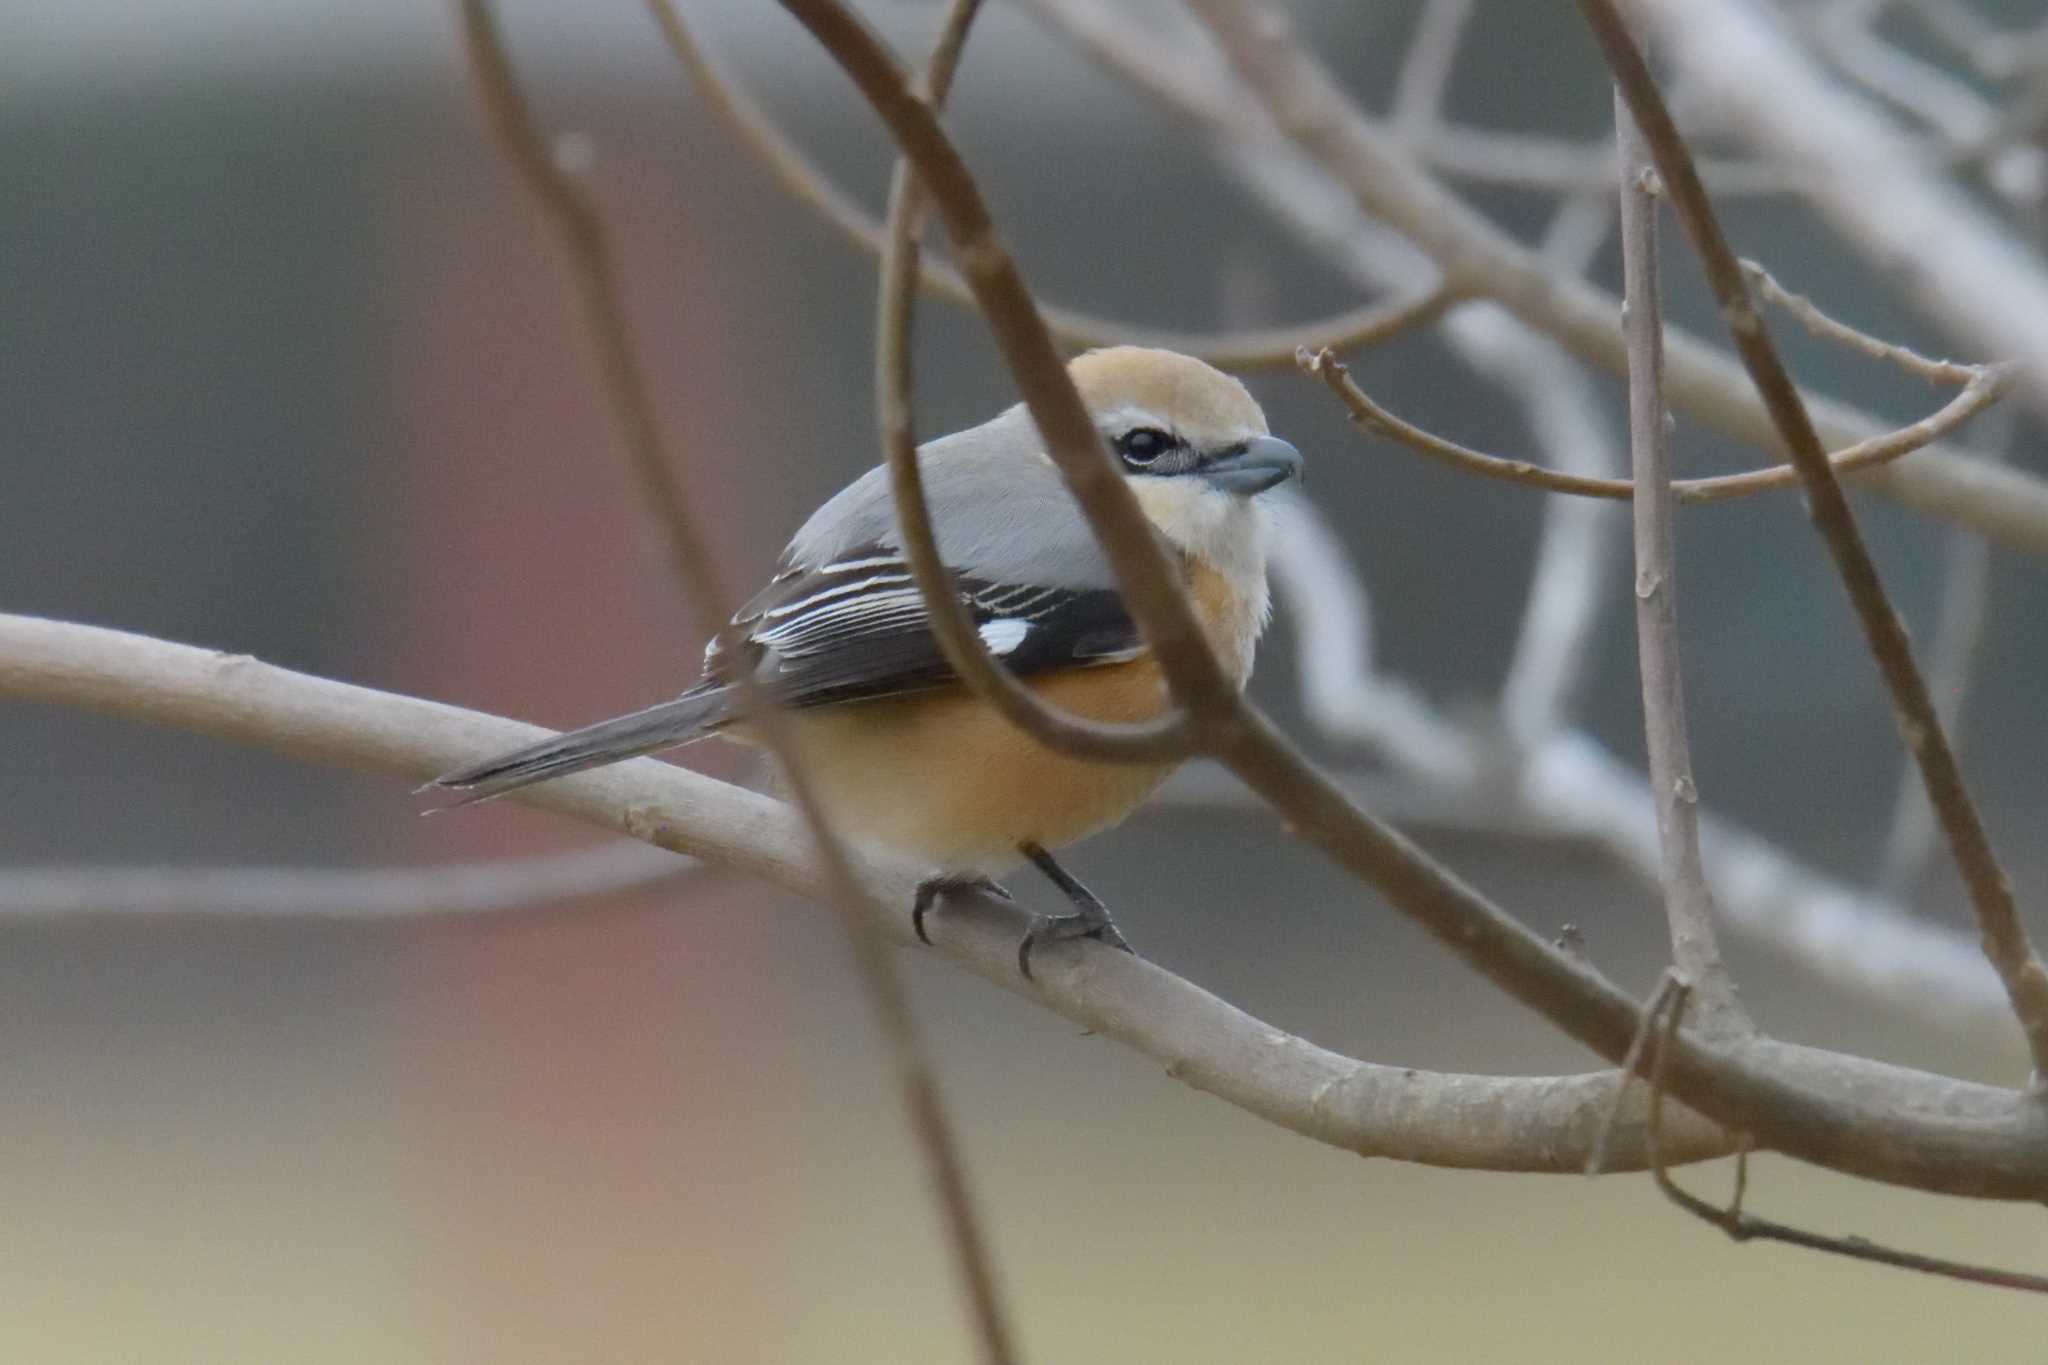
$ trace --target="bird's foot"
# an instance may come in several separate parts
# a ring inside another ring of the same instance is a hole
[[[919,940],[927,945],[932,943],[925,927],[926,916],[942,895],[959,892],[979,892],[1009,903],[1013,898],[1007,890],[986,875],[978,874],[939,874],[925,879],[917,886],[912,912],[913,929]]]
[[[1041,845],[1026,843],[1019,849],[1065,894],[1075,909],[1067,914],[1040,914],[1033,917],[1019,946],[1018,961],[1021,974],[1028,979],[1033,979],[1030,960],[1033,949],[1042,942],[1061,942],[1081,938],[1092,938],[1121,951],[1134,953],[1101,900],[1057,863]]]
[[[1018,963],[1021,974],[1028,979],[1034,979],[1031,963],[1032,952],[1039,944],[1093,938],[1113,948],[1129,953],[1133,951],[1105,909],[1098,904],[1093,911],[1080,910],[1063,914],[1038,914],[1033,916],[1018,949]]]

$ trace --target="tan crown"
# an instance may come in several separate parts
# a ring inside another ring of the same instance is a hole
[[[1129,346],[1092,350],[1072,360],[1069,371],[1089,410],[1100,417],[1125,409],[1148,415],[1198,447],[1223,446],[1269,431],[1261,408],[1238,380],[1193,357],[1166,350]]]

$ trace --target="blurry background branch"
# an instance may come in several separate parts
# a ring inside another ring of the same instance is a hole
[[[706,638],[715,635],[740,607],[704,531],[703,508],[686,492],[660,434],[655,406],[626,324],[621,290],[603,222],[555,159],[532,117],[487,0],[457,0],[467,51],[486,113],[506,155],[561,239],[604,391],[647,512],[663,529],[673,570]],[[898,964],[871,925],[873,915],[848,847],[815,792],[803,751],[772,687],[744,665],[731,678],[750,726],[777,760],[782,780],[808,827],[812,850],[842,921],[858,978],[878,1023],[905,1120],[922,1157],[982,1359],[990,1365],[1008,1365],[1017,1358],[984,1224],[973,1195],[957,1136]],[[962,51],[980,0],[954,0],[946,30],[932,57],[931,87],[942,92]]]

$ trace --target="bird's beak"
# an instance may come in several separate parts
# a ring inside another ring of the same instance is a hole
[[[1259,436],[1248,442],[1242,450],[1214,459],[1201,466],[1201,473],[1212,485],[1239,496],[1248,497],[1261,493],[1302,474],[1303,458],[1295,447],[1287,441],[1269,436]]]

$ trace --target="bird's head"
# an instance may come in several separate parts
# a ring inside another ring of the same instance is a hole
[[[1215,561],[1263,560],[1263,518],[1254,504],[1259,496],[1301,475],[1303,458],[1292,444],[1270,435],[1262,409],[1238,380],[1192,357],[1164,350],[1125,346],[1089,351],[1071,362],[1070,372],[1102,435],[1152,522],[1180,549]]]

